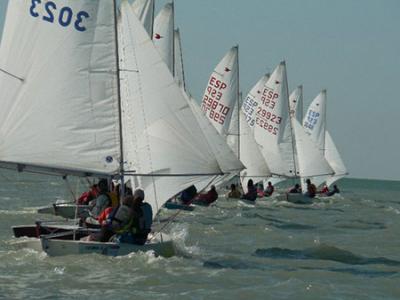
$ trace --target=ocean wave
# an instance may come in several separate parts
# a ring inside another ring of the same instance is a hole
[[[309,248],[302,250],[295,250],[277,247],[264,249],[257,249],[254,254],[255,256],[282,259],[297,259],[301,260],[304,259],[325,260],[338,262],[353,265],[361,265],[380,264],[388,266],[400,266],[400,261],[384,258],[386,257],[375,257],[369,258],[354,254],[349,251],[325,244],[322,244],[315,247]]]

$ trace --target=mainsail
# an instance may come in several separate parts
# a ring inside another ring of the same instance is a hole
[[[238,46],[235,46],[228,52],[216,67],[211,75],[204,93],[201,107],[204,113],[221,135],[225,137],[229,134],[228,133],[231,118],[234,107],[237,103],[239,94],[239,79],[238,75],[239,70],[238,63]]]
[[[323,155],[325,151],[325,143],[326,121],[326,101],[327,99],[326,94],[326,90],[322,90],[317,96],[311,103],[307,111],[303,121],[303,126]]]
[[[303,87],[304,86],[300,85],[290,94],[289,98],[290,108],[290,112],[291,116],[295,118],[298,122],[302,123],[303,119]]]
[[[41,4],[37,1],[9,1],[0,53],[0,97],[2,101],[2,108],[0,112],[0,166],[27,170],[32,169],[58,173],[86,173],[110,175],[118,173],[121,158],[120,139],[117,70],[114,24],[114,9],[112,1],[85,1],[60,0]],[[49,3],[55,3],[57,8],[50,13],[44,8]]]
[[[266,74],[255,84],[246,97],[242,105],[239,117],[240,130],[240,158],[246,168],[240,174],[242,186],[246,192],[247,186],[247,180],[252,179],[256,182],[260,181],[264,178],[271,175],[271,173],[265,160],[261,152],[261,148],[257,143],[254,137],[254,127],[256,120],[256,115],[261,99],[259,96],[262,92],[264,86],[269,78],[269,74]]]
[[[254,134],[256,140],[267,163],[272,174],[290,177],[297,177],[294,158],[294,147],[290,122],[288,92],[287,79],[285,62],[281,62],[276,68],[262,89],[260,94],[257,95],[259,105],[257,109],[255,117]]]
[[[167,65],[172,74],[174,74],[174,37],[173,39],[174,31],[174,3],[167,3],[155,18],[154,20],[154,24],[153,41],[162,58]]]

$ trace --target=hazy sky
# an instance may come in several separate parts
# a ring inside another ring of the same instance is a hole
[[[400,136],[399,132],[400,108],[400,1],[396,0],[204,0],[175,0],[176,25],[181,31],[186,76],[188,88],[192,95],[200,99],[211,71],[231,46],[239,44],[241,89],[245,95],[262,74],[272,71],[281,60],[286,60],[290,90],[303,83],[305,109],[320,90],[326,88],[328,92],[327,126],[352,177],[391,179],[400,180]],[[0,22],[4,19],[7,0],[0,0]],[[158,0],[157,8],[167,2]]]

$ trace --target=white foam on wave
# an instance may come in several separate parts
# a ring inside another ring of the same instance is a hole
[[[33,208],[29,207],[31,208],[25,208],[22,210],[0,210],[0,215],[19,215],[36,214],[37,212],[37,208]]]

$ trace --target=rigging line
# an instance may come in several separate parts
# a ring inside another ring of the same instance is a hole
[[[26,81],[25,80],[25,79],[12,74],[12,73],[9,72],[5,70],[0,68],[0,71],[6,74],[7,75],[11,76],[12,77],[21,81],[22,82]]]

